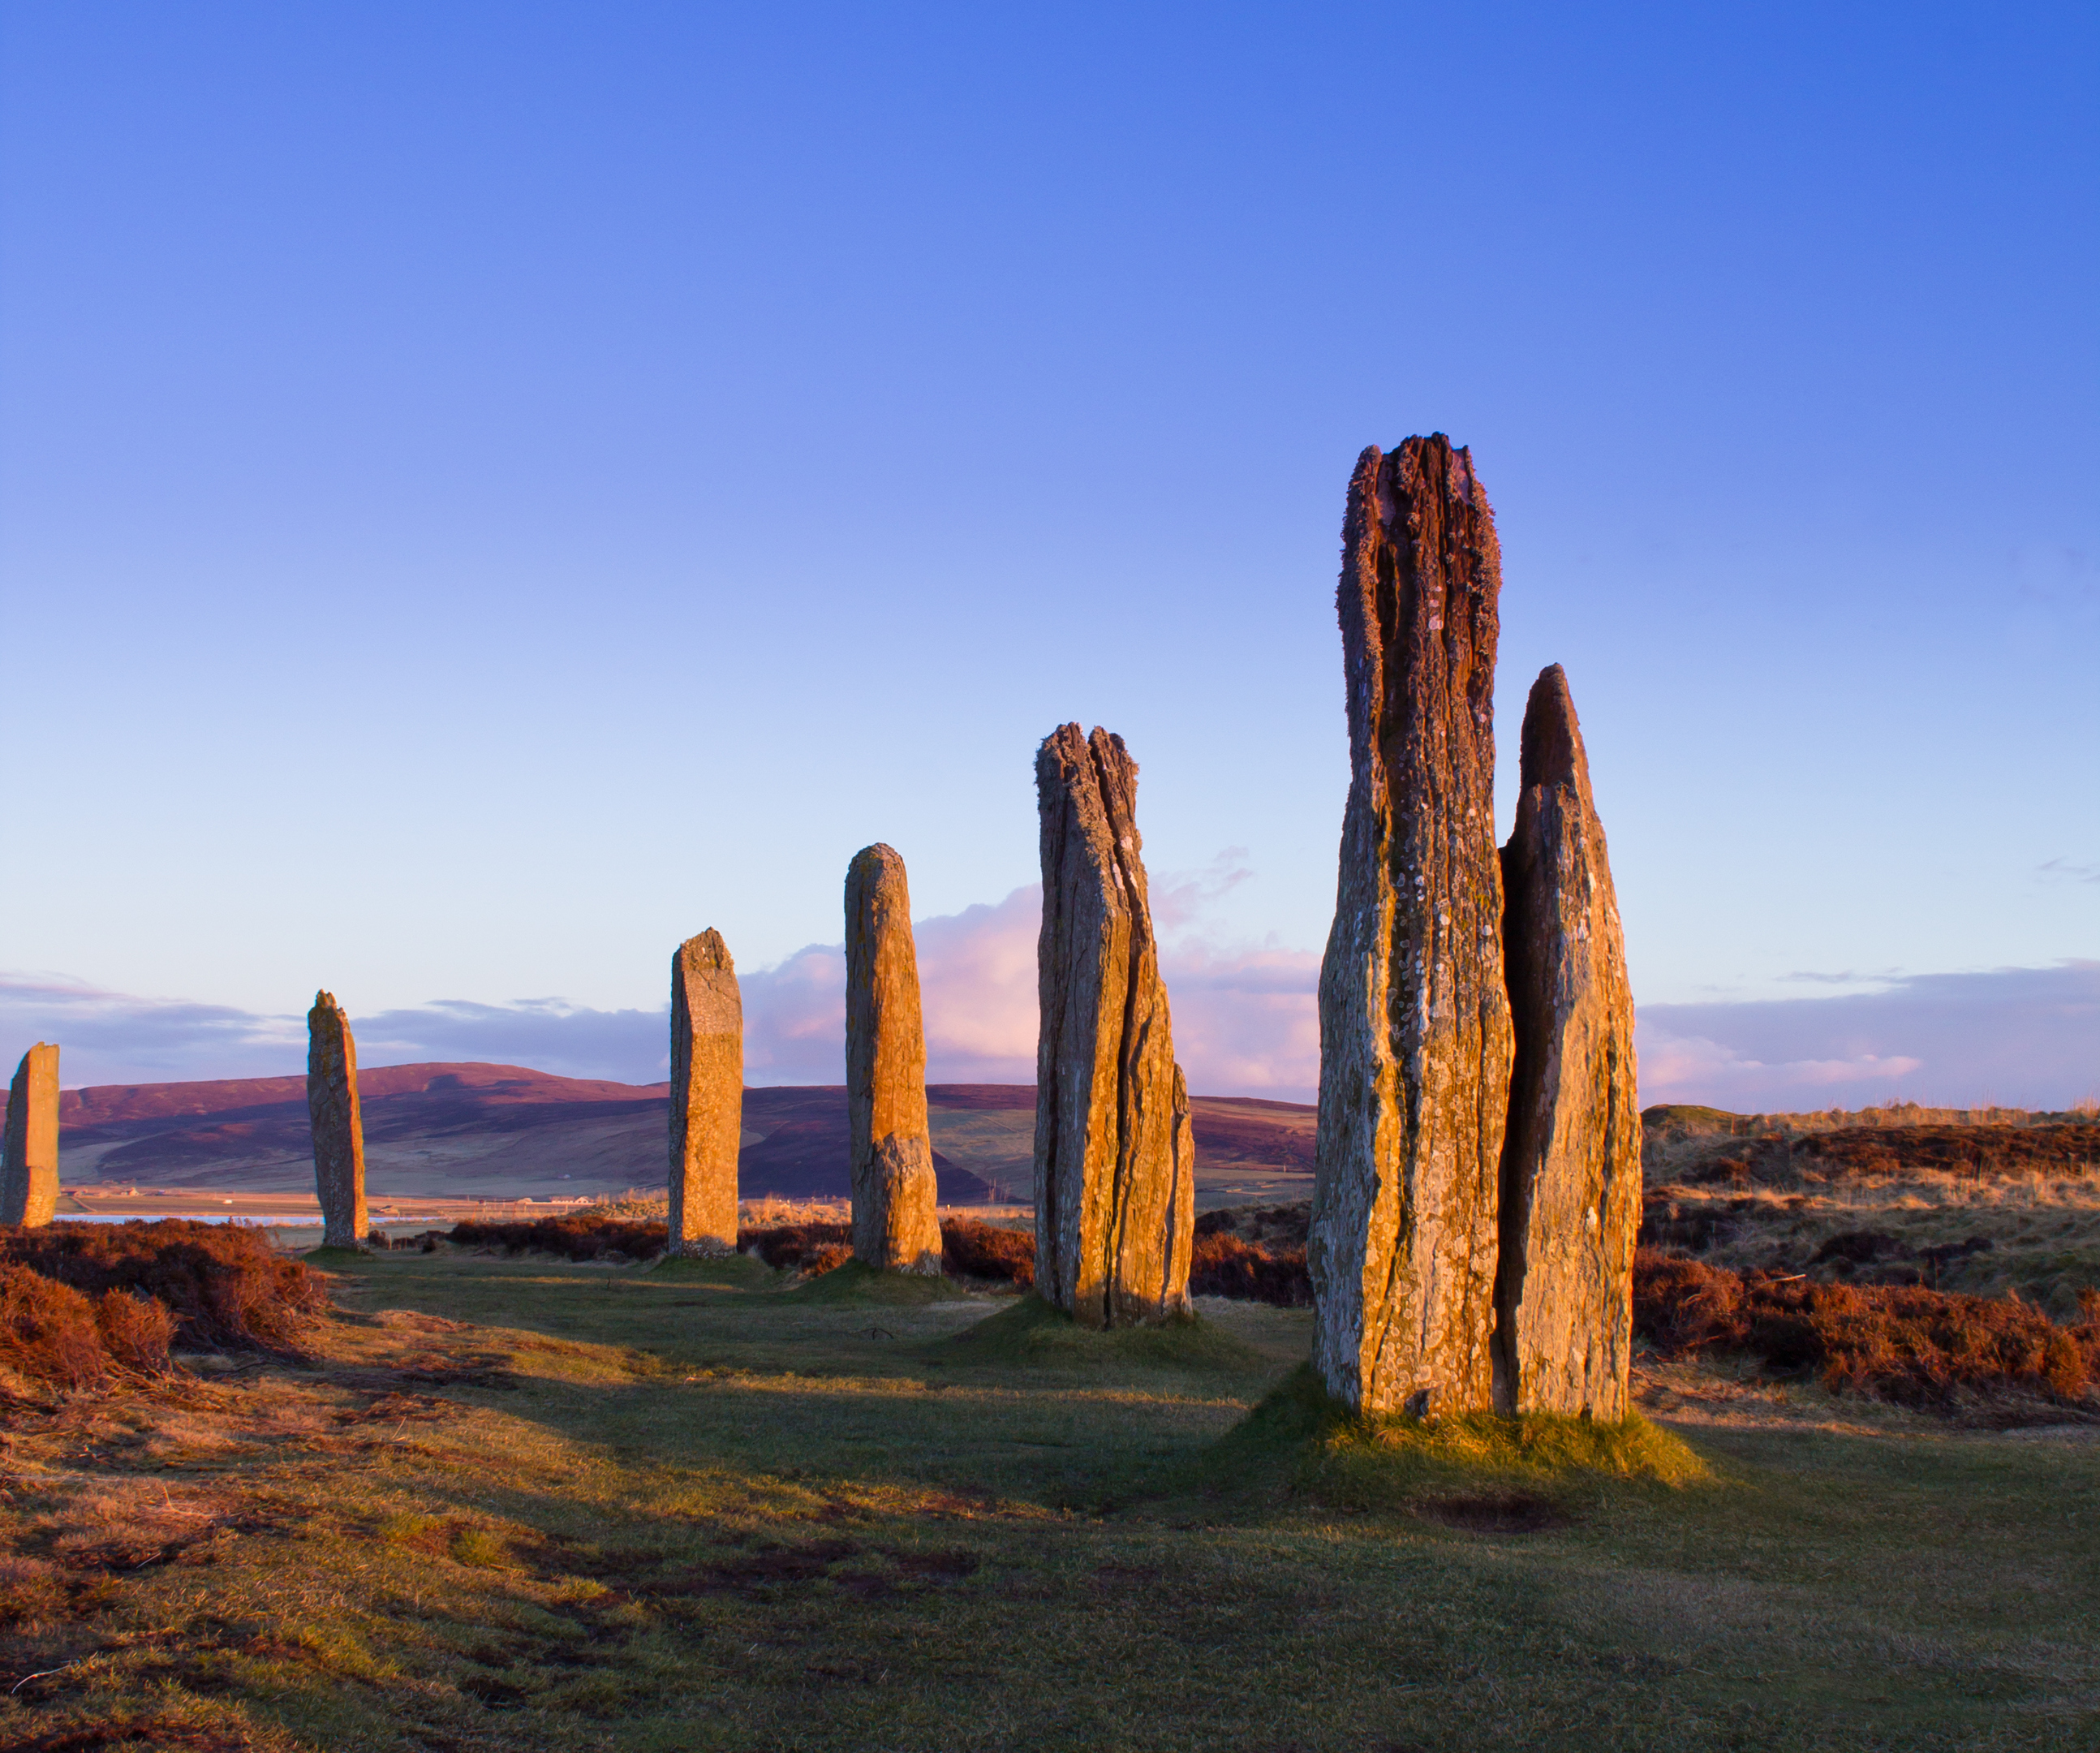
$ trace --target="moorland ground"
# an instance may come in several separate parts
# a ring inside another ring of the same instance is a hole
[[[1013,1296],[894,1302],[823,1278],[793,1290],[751,1260],[656,1269],[440,1252],[346,1259],[330,1270],[337,1313],[312,1329],[299,1360],[197,1357],[164,1382],[13,1415],[6,1439],[0,1743],[27,1747],[1222,1749],[2065,1747],[2100,1745],[2100,1450],[2089,1424],[1991,1430],[1688,1362],[1640,1367],[1643,1406],[1696,1459],[1674,1484],[1493,1459],[1471,1465],[1312,1450],[1288,1423],[1233,1433],[1307,1353],[1308,1312],[1205,1300],[1199,1329],[1106,1342],[1024,1318]]]

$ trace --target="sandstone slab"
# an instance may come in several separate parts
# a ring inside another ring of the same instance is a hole
[[[365,1186],[365,1166],[354,1038],[346,1013],[330,993],[321,991],[309,1013],[309,1058],[307,1091],[318,1200],[322,1213],[324,1247],[362,1248],[369,1232]]]
[[[742,1123],[743,1022],[739,988],[730,955],[719,932],[710,929],[681,944],[672,961],[669,1146],[669,1252],[673,1255],[734,1254],[738,1234],[738,1161]]]
[[[1435,1414],[1491,1406],[1498,1181],[1513,1043],[1501,952],[1502,899],[1493,822],[1493,687],[1498,629],[1499,554],[1492,511],[1467,453],[1439,435],[1361,453],[1348,491],[1338,607],[1343,639],[1352,771],[1341,839],[1336,911],[1321,976],[1321,1066],[1315,1189],[1308,1256],[1317,1304],[1314,1361],[1330,1393],[1358,1410]]]
[[[0,1222],[39,1227],[52,1221],[59,1192],[59,1046],[39,1042],[26,1051],[11,1083],[5,1123],[4,1156],[0,1156]]]
[[[885,844],[864,848],[849,863],[845,890],[847,1093],[851,1140],[852,1233],[854,1258],[879,1269],[938,1274],[943,1245],[937,1214],[938,1193],[925,1092],[925,1046],[907,872],[902,856]]]
[[[1504,953],[1516,1048],[1502,1172],[1497,1333],[1498,1403],[1508,1412],[1548,1411],[1616,1421],[1626,1416],[1632,1332],[1631,1273],[1643,1192],[1633,1000],[1604,831],[1595,811],[1584,744],[1564,672],[1557,665],[1543,670],[1531,689],[1521,735],[1520,791],[1512,835],[1501,853],[1505,889]]]
[[[1038,954],[1039,1025],[1034,1164],[1038,1291],[1083,1323],[1099,1327],[1158,1321],[1185,1310],[1193,1239],[1193,1141],[1185,1082],[1174,1060],[1167,994],[1162,978],[1134,808],[1137,770],[1120,737],[1067,723],[1043,740],[1036,760],[1043,902]]]

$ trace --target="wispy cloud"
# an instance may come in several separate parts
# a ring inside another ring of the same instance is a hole
[[[2045,881],[2066,881],[2091,884],[2100,883],[2100,863],[2078,863],[2060,857],[2046,861],[2036,868],[2036,874],[2038,879]]]
[[[2100,1090],[2100,961],[2074,960],[2048,967],[1900,977],[1867,992],[1764,1001],[1643,1006],[1639,1013],[1640,1087],[1643,1102],[1694,1102],[1742,1110],[1781,1111],[1865,1105],[1904,1097],[1948,1106],[1990,1102],[2058,1109]]]

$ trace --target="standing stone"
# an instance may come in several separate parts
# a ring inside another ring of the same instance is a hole
[[[925,1049],[906,868],[898,853],[879,843],[862,850],[850,862],[845,883],[847,1093],[850,1127],[853,1247],[855,1259],[880,1269],[938,1274],[942,1268],[942,1240],[937,1215],[938,1192],[924,1088]]]
[[[1503,942],[1515,1045],[1508,1127],[1502,1163],[1496,1401],[1506,1412],[1548,1411],[1617,1421],[1626,1416],[1631,1335],[1631,1270],[1642,1202],[1641,1133],[1636,1084],[1634,1007],[1604,832],[1595,809],[1584,745],[1563,670],[1556,665],[1542,671],[1531,691],[1521,734],[1520,791],[1513,833],[1501,854],[1506,897]]]
[[[3,1164],[0,1164],[0,1222],[32,1227],[50,1224],[55,1213],[59,1190],[59,1046],[39,1042],[26,1051],[11,1083],[6,1115]]]
[[[1036,758],[1043,897],[1038,957],[1040,1013],[1034,1176],[1036,1209],[1036,1285],[1044,1297],[1088,1326],[1103,1327],[1159,1320],[1188,1309],[1187,1282],[1193,1243],[1193,1137],[1185,1080],[1173,1056],[1167,996],[1161,978],[1134,808],[1137,769],[1119,737],[1067,723],[1044,740]]]
[[[1314,1362],[1330,1393],[1363,1412],[1447,1413],[1490,1406],[1498,1181],[1513,1043],[1500,947],[1502,895],[1493,817],[1493,693],[1500,561],[1491,510],[1467,453],[1439,435],[1408,439],[1394,453],[1364,450],[1349,488],[1338,606],[1343,638],[1352,771],[1340,847],[1337,907],[1320,979],[1321,1062],[1315,1189],[1308,1257],[1317,1299]]]
[[[323,1247],[364,1248],[368,1233],[364,1160],[354,1040],[346,1014],[329,992],[320,991],[308,1017],[310,1040],[307,1091],[318,1199],[324,1220]]]
[[[730,952],[718,931],[710,929],[681,944],[672,965],[669,1217],[669,1253],[717,1256],[735,1252],[738,1236],[739,1155],[741,1133],[743,1024],[740,992]]]

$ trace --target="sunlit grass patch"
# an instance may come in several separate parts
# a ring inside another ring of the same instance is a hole
[[[1207,1457],[1201,1473],[1211,1491],[1263,1486],[1335,1508],[1419,1513],[1461,1526],[1512,1531],[1555,1525],[1601,1490],[1617,1486],[1683,1487],[1713,1478],[1708,1464],[1681,1439],[1635,1415],[1617,1423],[1545,1414],[1506,1417],[1487,1411],[1426,1420],[1399,1415],[1367,1417],[1353,1415],[1330,1397],[1309,1363],[1277,1385]]]

